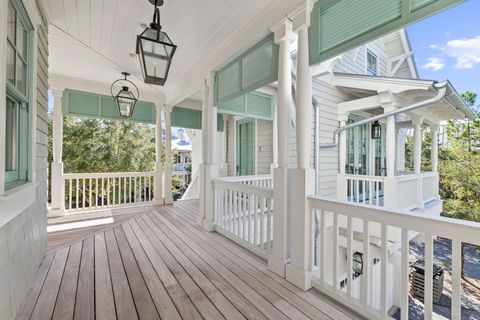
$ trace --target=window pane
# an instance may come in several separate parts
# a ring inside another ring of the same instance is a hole
[[[18,22],[18,32],[17,45],[16,43],[17,48],[17,52],[26,60],[27,56],[27,32],[22,22]]]
[[[8,1],[7,23],[7,32],[8,40],[9,38],[12,43],[15,43],[15,36],[16,16],[16,12],[12,5],[10,1]]]
[[[21,58],[17,56],[17,70],[16,74],[17,78],[17,87],[20,91],[26,95],[26,82],[27,78],[26,73],[27,69],[26,65],[22,60]]]
[[[377,57],[373,54],[371,52],[367,52],[367,73],[370,75],[377,75]]]
[[[15,51],[13,47],[8,43],[7,44],[7,66],[6,70],[7,74],[7,80],[15,84]]]
[[[5,165],[6,171],[13,171],[17,170],[17,137],[18,111],[17,104],[11,100],[7,98],[6,111],[6,160]]]

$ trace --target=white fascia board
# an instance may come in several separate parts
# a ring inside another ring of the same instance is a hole
[[[338,114],[340,115],[362,110],[366,110],[381,106],[381,103],[379,95],[376,95],[368,97],[352,100],[340,103],[338,103],[337,108]]]
[[[429,80],[405,79],[382,77],[348,74],[335,73],[333,79],[334,85],[349,88],[353,88],[373,91],[378,92],[384,92],[389,91],[392,93],[399,93],[410,90],[423,90],[428,91],[432,89],[432,85],[436,82]]]

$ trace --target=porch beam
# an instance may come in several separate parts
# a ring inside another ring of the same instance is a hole
[[[374,95],[369,97],[357,99],[340,103],[337,104],[337,110],[339,115],[341,114],[350,113],[356,111],[366,110],[378,107],[380,107],[381,103],[380,102],[380,98],[378,95]]]
[[[62,159],[63,155],[63,118],[62,107],[63,89],[52,89],[52,93],[54,97],[54,108],[52,120],[53,128],[52,140],[53,154],[53,161],[51,169],[52,170],[51,189],[51,200],[52,208],[49,214],[51,216],[62,216],[65,210],[65,184],[63,179],[64,167]]]

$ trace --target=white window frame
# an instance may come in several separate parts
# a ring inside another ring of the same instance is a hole
[[[6,71],[5,73],[7,47],[6,43],[7,33],[7,17],[8,1],[0,1],[0,39],[6,40],[0,44],[0,67],[3,72],[0,72],[0,228],[21,213],[35,202],[37,181],[36,172],[36,130],[37,90],[37,68],[38,42],[37,35],[38,25],[43,23],[34,0],[22,0],[23,4],[28,15],[34,27],[31,43],[32,47],[31,54],[31,69],[28,75],[28,85],[30,89],[28,99],[30,111],[30,128],[31,150],[30,155],[31,167],[30,165],[31,174],[29,182],[11,190],[5,191],[5,179],[6,125]]]
[[[374,76],[378,76],[379,74],[379,55],[373,50],[369,48],[366,48],[365,59],[365,74],[367,75]],[[376,59],[376,73],[373,75],[370,74],[371,70],[369,67],[368,58],[369,54],[375,57]]]

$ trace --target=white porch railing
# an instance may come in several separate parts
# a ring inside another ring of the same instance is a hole
[[[273,206],[273,189],[265,187],[271,185],[271,177],[263,176],[254,177],[250,176],[248,177],[228,177],[215,179],[213,182],[214,190],[214,221],[216,231],[226,236],[262,257],[266,259],[271,250],[272,246]]]
[[[426,172],[421,174],[422,182],[422,193],[423,197],[422,198],[424,202],[425,203],[435,199],[438,197],[438,188],[439,190],[438,181],[438,174],[433,172]]]
[[[200,185],[199,180],[198,169],[195,174],[193,176],[190,183],[189,183],[187,188],[185,192],[182,196],[181,200],[199,199],[200,193]]]
[[[367,204],[377,206],[383,206],[384,179],[384,177],[377,176],[373,176],[357,175],[346,174],[345,177],[346,186],[347,198],[350,202]]]
[[[409,241],[411,234],[420,233],[424,235],[425,243],[425,262],[427,266],[433,264],[433,240],[436,236],[452,240],[452,288],[451,319],[460,319],[461,311],[461,250],[462,242],[480,246],[480,224],[440,217],[431,218],[404,211],[395,211],[310,196],[308,200],[312,214],[311,218],[317,232],[312,241],[313,285],[324,293],[371,319],[387,319],[388,307],[393,300],[392,295],[398,294],[402,320],[408,319],[409,299],[410,284],[409,279],[410,268],[409,259]],[[424,309],[425,319],[432,319],[433,283],[433,268],[425,268],[425,296]],[[363,274],[353,276],[353,252],[361,252],[363,256]],[[395,232],[401,233],[401,240],[396,243],[390,241],[390,234]],[[380,230],[380,237],[371,236],[374,230]],[[394,268],[393,263],[397,263],[399,268]]]
[[[67,213],[112,207],[136,205],[150,202],[153,200],[154,176],[154,172],[146,172],[144,173],[90,173],[64,174],[63,177],[65,185],[65,212]]]

